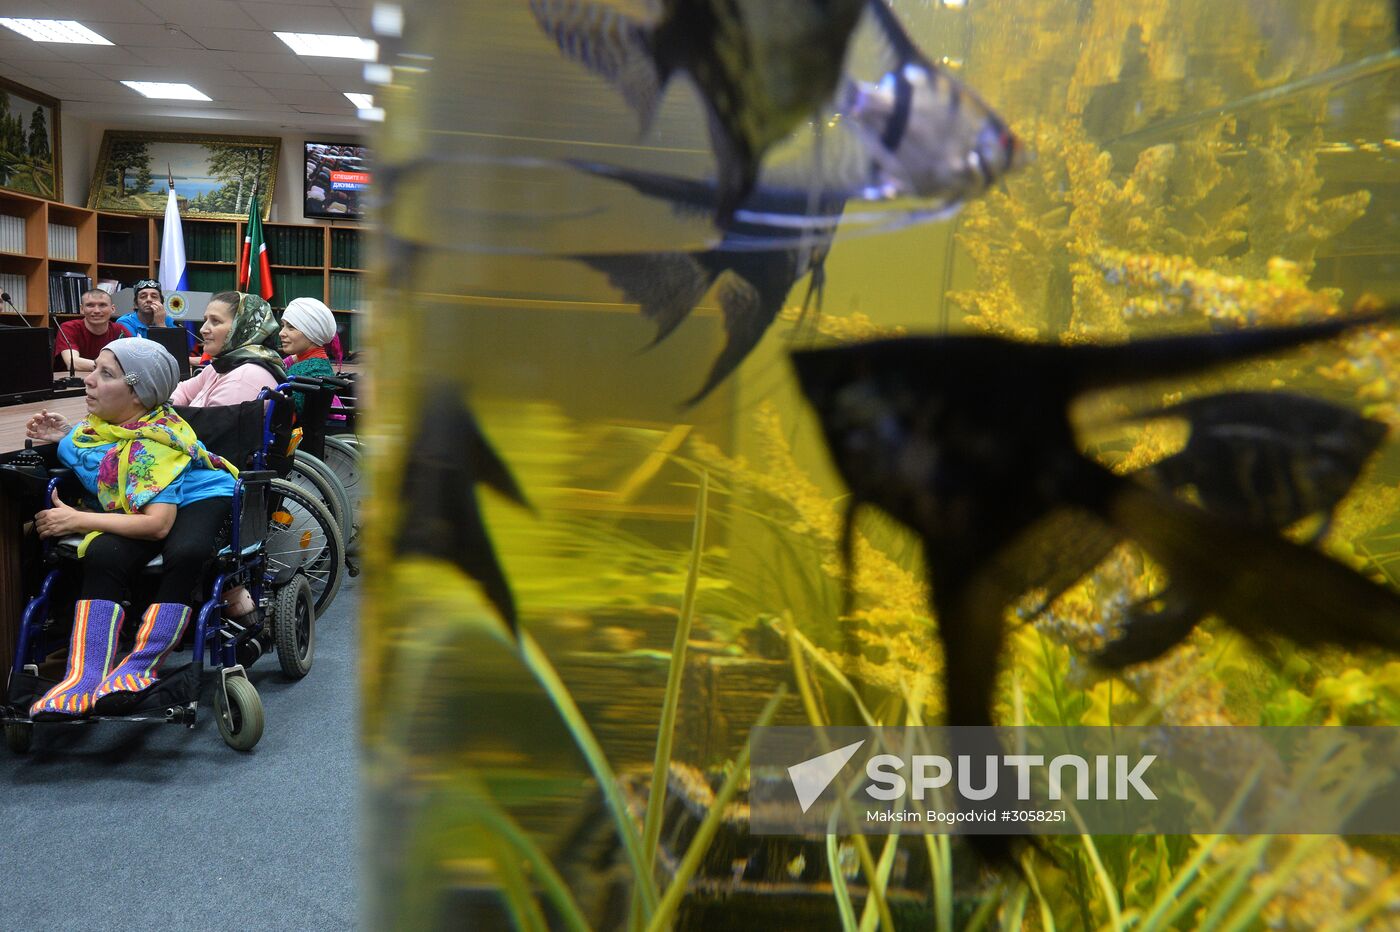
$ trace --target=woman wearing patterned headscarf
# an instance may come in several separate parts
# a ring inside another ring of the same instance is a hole
[[[71,507],[55,494],[51,506],[35,515],[35,528],[42,538],[81,536],[82,577],[65,676],[31,707],[31,716],[60,718],[123,712],[156,680],[162,663],[178,642],[191,617],[190,590],[211,550],[210,545],[229,513],[237,469],[206,450],[189,425],[166,402],[178,381],[177,361],[159,344],[138,337],[113,342],[98,355],[95,369],[84,378],[88,416],[73,426],[61,415],[42,411],[27,422],[27,437],[57,443],[59,460],[73,471],[98,508],[90,511]],[[145,610],[130,653],[118,660],[118,644],[125,613],[122,602],[131,597],[129,580],[157,553],[163,557],[163,570],[153,603]]]
[[[206,353],[211,357],[211,364],[194,377],[180,384],[171,399],[172,404],[192,406],[229,405],[255,399],[262,388],[272,388],[285,379],[285,372],[279,351],[278,334],[280,326],[268,303],[257,295],[231,291],[215,294],[206,306],[204,323],[200,331]]]

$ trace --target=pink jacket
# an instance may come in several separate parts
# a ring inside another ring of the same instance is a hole
[[[255,399],[262,388],[275,388],[277,382],[269,371],[260,365],[246,363],[221,376],[212,365],[206,367],[193,377],[180,383],[170,398],[171,404],[198,407],[235,404]]]

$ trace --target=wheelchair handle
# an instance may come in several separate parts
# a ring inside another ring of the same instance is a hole
[[[298,376],[290,376],[288,382],[282,383],[277,386],[277,391],[291,391],[303,393],[310,393],[323,391],[325,387],[315,381]]]
[[[322,391],[330,389],[345,389],[350,387],[350,383],[345,380],[332,376],[318,377],[311,377],[294,375],[289,377],[289,381],[285,386],[301,391]]]

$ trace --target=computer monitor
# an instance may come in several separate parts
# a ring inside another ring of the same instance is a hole
[[[0,359],[5,361],[0,367],[0,403],[8,404],[39,400],[49,397],[52,392],[54,375],[49,329],[45,327],[22,328],[0,327]]]
[[[182,327],[157,327],[153,326],[148,329],[149,339],[158,343],[174,356],[179,367],[180,379],[184,380],[190,376],[189,353],[189,332]]]

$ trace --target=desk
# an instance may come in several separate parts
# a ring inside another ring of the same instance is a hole
[[[75,422],[86,416],[87,412],[84,396],[78,396],[54,399],[0,407],[0,452],[22,449],[25,444],[25,423],[35,414],[42,410],[46,410],[64,415],[71,422]]]

